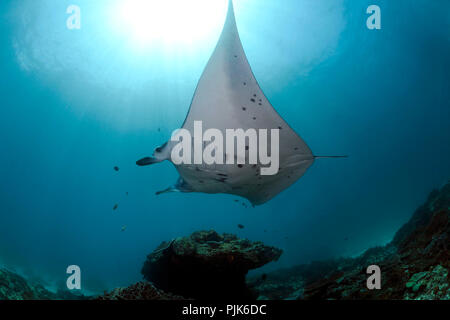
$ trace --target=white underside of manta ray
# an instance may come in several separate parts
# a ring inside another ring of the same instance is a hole
[[[187,116],[182,128],[192,132],[194,128],[194,121],[202,121],[204,131],[211,128],[221,130],[225,136],[225,129],[269,129],[279,129],[279,170],[276,175],[266,176],[260,174],[261,165],[248,164],[244,165],[216,164],[212,165],[200,164],[187,164],[175,165],[180,177],[176,185],[158,193],[173,192],[199,192],[212,194],[221,193],[237,195],[246,198],[254,205],[261,205],[268,201],[297,181],[313,163],[316,158],[307,145],[289,126],[277,113],[263,93],[254,76],[245,54],[236,25],[232,1],[230,0],[226,21],[219,41],[200,79]],[[138,166],[149,165],[167,160],[171,161],[171,152],[175,142],[170,141],[155,150],[153,156],[137,161]]]

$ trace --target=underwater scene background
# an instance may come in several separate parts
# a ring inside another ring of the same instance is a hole
[[[144,42],[130,35],[131,29],[121,28],[116,16],[121,1],[2,0],[0,4],[0,91],[1,95],[0,138],[0,264],[52,288],[66,287],[67,265],[80,265],[83,277],[83,292],[90,294],[134,283],[142,279],[141,270],[147,255],[163,242],[201,230],[225,232],[282,249],[283,253],[278,261],[254,271],[258,274],[323,259],[356,256],[372,246],[386,245],[419,205],[425,202],[431,190],[442,187],[450,178],[450,3],[446,0],[370,0],[234,1],[237,23],[246,54],[261,87],[277,111],[306,142],[315,154],[349,154],[349,159],[318,160],[298,182],[266,204],[254,208],[243,199],[228,195],[184,194],[154,195],[176,181],[178,174],[170,163],[148,168],[136,167],[136,160],[152,153],[154,147],[166,142],[173,130],[182,126],[198,80],[217,42],[226,14],[227,1],[216,0],[201,10],[186,10],[200,26],[179,37],[176,32],[186,32],[178,14],[169,15],[164,25],[176,24],[167,39],[156,37]],[[368,30],[366,7],[376,3],[382,10],[382,30]],[[75,3],[82,9],[82,29],[68,31],[66,8]]]

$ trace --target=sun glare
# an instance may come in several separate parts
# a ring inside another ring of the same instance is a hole
[[[222,26],[225,18],[225,14],[227,7],[227,1],[223,0],[118,0],[113,9],[113,18],[115,27],[121,33],[140,46],[145,46],[160,42],[167,44],[191,44],[202,40],[214,34],[215,31]]]

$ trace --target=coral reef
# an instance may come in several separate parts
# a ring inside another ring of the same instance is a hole
[[[252,294],[247,288],[245,278],[249,270],[258,268],[272,261],[277,261],[283,252],[279,249],[267,246],[260,242],[252,242],[246,239],[239,239],[235,235],[227,234],[220,235],[214,231],[198,231],[187,237],[179,238],[167,243],[163,243],[153,253],[149,255],[142,269],[142,273],[145,279],[150,281],[163,290],[191,298],[204,298],[215,299],[227,297],[244,298],[252,298]]]
[[[117,288],[110,292],[98,297],[97,300],[184,300],[184,298],[180,296],[176,296],[165,292],[157,288],[148,282],[142,281],[137,283],[126,288]]]
[[[147,281],[142,281],[126,288],[118,288],[97,298],[101,300],[176,300],[188,298],[197,299],[227,299],[231,297],[241,299],[307,300],[316,299],[409,299],[423,300],[450,299],[450,283],[449,279],[450,259],[450,182],[440,190],[433,191],[425,203],[416,210],[411,218],[396,234],[391,243],[385,246],[372,248],[357,258],[342,258],[325,261],[318,261],[272,272],[266,275],[245,279],[248,271],[262,266],[272,261],[277,261],[283,252],[279,249],[228,234],[221,235],[214,231],[198,231],[187,237],[179,238],[163,243],[147,257],[141,272]],[[86,299],[87,297],[62,290],[55,293],[45,289],[42,285],[29,281],[13,272],[0,268],[0,299]],[[378,265],[382,271],[382,290],[369,290],[366,285],[367,277],[366,270],[369,265]]]
[[[270,273],[264,280],[260,278],[249,279],[249,286],[256,292],[260,299],[450,299],[449,281],[450,255],[450,182],[439,191],[435,190],[430,194],[425,204],[417,209],[410,220],[396,234],[392,242],[385,246],[370,249],[358,258],[353,259],[345,258],[307,264]],[[368,290],[366,284],[367,277],[366,268],[374,264],[380,266],[382,273],[382,290]]]
[[[39,284],[34,284],[29,283],[26,279],[15,273],[5,269],[0,269],[0,300],[22,300],[55,299],[56,295],[47,290]]]
[[[413,275],[406,284],[407,291],[404,298],[408,300],[412,299],[421,300],[428,300],[441,299],[450,300],[450,291],[448,279],[448,270],[443,267],[439,265],[427,272],[420,272]]]
[[[16,273],[8,270],[4,268],[0,268],[0,300],[77,300],[86,299],[88,298],[80,294],[75,294],[66,290],[59,290],[56,292],[52,292],[43,287],[42,285],[34,281],[30,281]]]

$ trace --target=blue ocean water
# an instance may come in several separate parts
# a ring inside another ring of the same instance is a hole
[[[123,0],[21,1],[4,0],[0,4],[0,88],[1,98],[0,135],[0,262],[53,286],[65,286],[66,266],[74,264],[81,266],[84,288],[95,291],[131,284],[141,278],[140,270],[147,254],[163,241],[204,229],[232,233],[282,248],[284,252],[279,262],[266,266],[265,270],[290,266],[316,259],[357,254],[371,246],[386,244],[432,189],[441,186],[450,176],[450,3],[446,0],[359,0],[294,0],[234,1],[237,21],[243,44],[254,73],[266,95],[280,114],[302,137],[316,154],[349,154],[346,160],[320,160],[293,186],[262,206],[245,208],[228,195],[174,194],[155,196],[155,192],[173,184],[179,175],[169,163],[139,169],[134,161],[152,153],[154,148],[168,140],[171,132],[182,125],[198,80],[220,34],[226,12],[226,0],[199,13],[189,21],[208,22],[207,32],[184,42],[171,33],[171,41],[153,40],[144,45],[133,42],[127,29],[117,28],[113,7]],[[370,30],[366,28],[367,7],[373,4],[380,6],[382,13],[382,30]],[[82,29],[68,31],[66,7],[77,4],[82,10]]]

